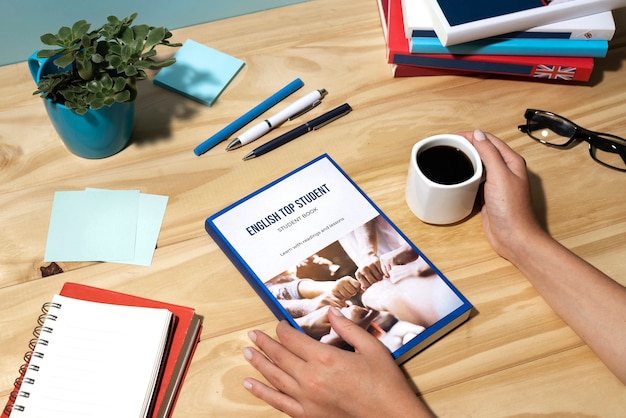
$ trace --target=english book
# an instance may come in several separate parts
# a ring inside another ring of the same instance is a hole
[[[350,349],[329,326],[326,317],[329,306],[339,307],[343,314],[381,340],[398,363],[402,363],[468,319],[472,305],[453,285],[336,164],[328,155],[324,154],[236,202],[206,219],[205,229],[279,320],[286,320],[295,328],[322,342]],[[386,275],[365,285],[358,280],[360,268],[377,260],[389,268]]]
[[[619,8],[626,6],[626,0],[527,0],[505,1],[481,0],[427,0],[433,19],[434,29],[442,44],[447,46],[494,36],[515,31],[522,31],[532,27],[594,14]]]
[[[405,36],[401,0],[389,0],[387,6],[387,56],[389,64],[394,64],[400,66],[416,66],[424,68],[443,69],[458,71],[463,71],[467,74],[498,74],[519,77],[526,77],[547,80],[556,80],[566,82],[574,81],[578,82],[588,81],[591,76],[594,65],[594,59],[590,57],[565,57],[510,55],[487,55],[415,54],[409,51],[408,42]],[[378,0],[382,6],[378,9],[384,12],[384,3],[388,0]],[[381,15],[381,21],[384,26],[385,20]]]

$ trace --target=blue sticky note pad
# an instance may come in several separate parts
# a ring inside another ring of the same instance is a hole
[[[164,216],[168,200],[167,196],[140,193],[139,200],[137,226],[134,254],[122,259],[110,259],[107,261],[144,266],[149,266],[152,261]],[[86,191],[96,193],[106,193],[111,191],[100,189],[87,188]]]
[[[176,61],[173,65],[161,69],[152,81],[157,85],[170,89],[187,97],[207,105],[211,106],[244,65],[243,61],[199,43],[188,39],[175,54]]]
[[[46,247],[44,261],[113,261],[123,259],[130,259],[134,258],[139,206],[139,191],[102,191],[98,193],[87,193],[78,191],[56,192],[54,198]]]

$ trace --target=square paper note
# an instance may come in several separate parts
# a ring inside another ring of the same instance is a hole
[[[126,191],[104,191],[100,192],[66,191],[55,193],[45,253],[44,261],[107,261],[131,258],[134,256],[139,209],[139,197],[140,193],[137,189]]]
[[[144,194],[136,190],[108,190],[88,188],[84,191],[67,191],[55,193],[45,253],[44,261],[94,261],[113,262],[146,266],[151,264],[168,199],[167,196]]]
[[[191,40],[187,40],[175,55],[176,61],[173,65],[161,69],[154,78],[153,82],[158,85],[172,90],[201,103],[211,106],[244,65],[243,61]]]

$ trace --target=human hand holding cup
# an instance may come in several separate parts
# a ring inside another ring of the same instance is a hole
[[[478,153],[471,143],[465,138],[459,135],[451,134],[441,134],[422,139],[413,146],[410,159],[405,192],[406,201],[412,212],[421,220],[426,223],[440,225],[456,223],[466,218],[471,214],[479,187],[483,177],[483,167]]]

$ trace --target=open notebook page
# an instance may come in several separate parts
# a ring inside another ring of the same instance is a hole
[[[24,377],[11,417],[39,417],[43,416],[84,417],[144,417],[148,414],[152,395],[157,381],[173,315],[168,310],[107,304],[79,300],[56,295],[43,325],[41,334]]]

